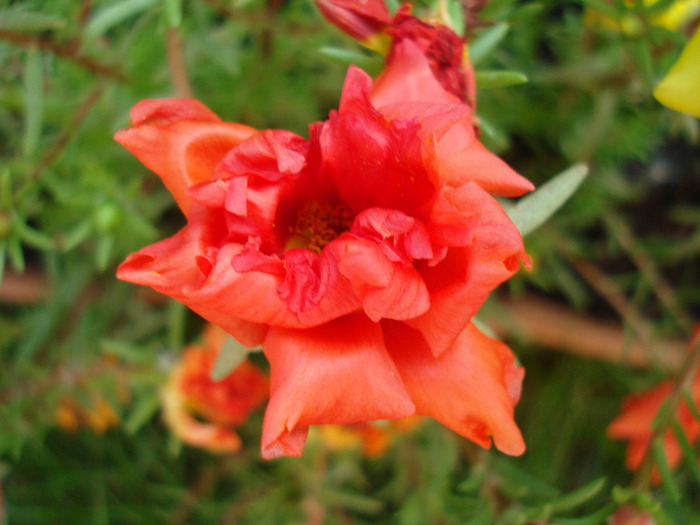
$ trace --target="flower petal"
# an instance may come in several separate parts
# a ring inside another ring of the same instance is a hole
[[[361,42],[366,42],[379,33],[391,22],[391,16],[383,0],[316,0],[316,4],[323,15],[326,19],[349,35]]]
[[[140,102],[131,110],[131,120],[134,127],[118,131],[114,138],[131,152],[147,167],[159,175],[185,215],[189,214],[190,202],[186,189],[195,183],[210,179],[217,165],[232,147],[256,133],[254,129],[241,124],[225,123],[200,103],[193,100],[173,99],[169,100],[148,100]]]
[[[529,259],[524,251],[522,238],[497,201],[475,183],[468,183],[459,188],[445,191],[438,202],[428,225],[433,241],[450,247],[445,259],[434,266],[427,265],[420,267],[419,271],[430,292],[431,307],[425,314],[405,322],[421,332],[436,356],[448,349],[470,321],[493,289],[513,275],[519,269],[519,261],[529,266]]]
[[[329,423],[342,424],[379,419],[394,419],[414,414],[414,407],[384,346],[380,325],[372,322],[363,314],[357,313],[330,322],[318,327],[302,330],[271,327],[263,347],[271,367],[271,398],[263,423],[262,451],[263,457],[269,458],[281,455],[301,455],[308,425]]]
[[[337,191],[340,199],[356,213],[371,207],[386,208],[400,210],[411,216],[419,217],[425,212],[435,193],[436,176],[427,171],[422,159],[421,146],[422,142],[418,136],[420,125],[414,120],[388,120],[371,105],[368,95],[372,80],[361,70],[351,65],[345,82],[339,112],[332,112],[321,133],[320,144],[323,154],[319,177],[322,182],[329,181]]]
[[[222,243],[226,232],[217,231],[225,226],[221,214],[200,209],[189,218],[188,225],[174,236],[147,247],[129,256],[118,268],[117,278],[139,284],[146,285],[183,303],[209,321],[220,326],[247,346],[258,346],[268,324],[298,328],[318,325],[356,310],[362,306],[351,290],[349,282],[338,273],[333,254],[312,255],[317,261],[291,256],[287,262],[258,252],[255,243]],[[298,311],[291,307],[291,299],[304,300]],[[315,297],[305,299],[301,297],[305,290],[314,290]],[[289,288],[289,294],[282,293]]]
[[[535,189],[532,184],[513,170],[501,159],[487,150],[478,140],[475,133],[472,111],[456,97],[448,93],[434,76],[427,59],[415,42],[405,40],[394,46],[391,60],[372,88],[370,96],[373,105],[389,118],[417,118],[421,125],[421,135],[428,140],[433,134],[437,139],[437,154],[441,178],[449,185],[457,186],[469,181],[477,181],[486,191],[505,196],[516,196]]]
[[[412,265],[399,261],[392,261],[376,242],[347,235],[337,241],[339,256],[338,265],[340,273],[351,283],[354,295],[360,299],[364,311],[372,321],[376,322],[383,318],[398,319],[407,319],[415,317],[427,311],[430,306],[430,298],[426,286],[417,270]]]
[[[519,398],[524,369],[515,365],[513,355],[506,345],[483,334],[471,324],[461,333],[452,348],[435,358],[419,333],[404,324],[392,321],[382,321],[387,348],[397,367],[411,398],[415,404],[417,414],[429,416],[485,448],[489,448],[492,439],[499,450],[510,455],[521,455],[525,449],[523,438],[513,418],[514,406]]]

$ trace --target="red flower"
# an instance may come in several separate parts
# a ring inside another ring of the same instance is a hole
[[[383,2],[374,0],[342,0],[324,1],[318,0],[317,5],[322,14],[330,21],[346,33],[361,42],[368,42],[382,32],[391,22],[391,16]]]
[[[673,380],[667,380],[650,389],[627,397],[623,402],[622,413],[613,420],[607,430],[608,436],[615,439],[629,440],[626,457],[626,465],[631,470],[638,470],[653,437],[653,422],[671,391],[673,387]],[[700,437],[700,423],[693,415],[684,400],[678,408],[676,414],[676,419],[680,425],[688,441],[692,444]],[[682,457],[682,450],[673,432],[669,429],[663,436],[663,447],[667,463],[672,468],[678,465]],[[692,397],[696,405],[700,405],[700,374],[697,374],[690,389]],[[653,481],[659,482],[658,474],[654,473]]]
[[[185,443],[215,452],[235,452],[241,448],[240,438],[232,428],[245,422],[251,412],[260,406],[267,400],[269,392],[269,381],[266,375],[246,359],[226,377],[218,381],[211,379],[211,370],[229,334],[215,325],[208,325],[204,330],[202,343],[190,345],[185,351],[182,360],[173,370],[162,396],[164,419],[169,426]]]
[[[532,186],[477,143],[470,126],[471,110],[437,83],[423,54],[406,41],[376,85],[358,68],[350,68],[339,107],[326,122],[311,125],[309,140],[285,131],[265,130],[225,149],[218,140],[210,150],[204,142],[190,148],[192,136],[207,137],[207,121],[216,131],[223,126],[194,101],[147,101],[133,108],[135,127],[119,132],[116,138],[165,179],[201,181],[180,194],[188,223],[178,234],[132,254],[118,269],[119,278],[149,286],[180,301],[248,346],[261,345],[271,365],[271,396],[264,422],[262,444],[263,456],[301,455],[309,425],[399,418],[416,414],[430,416],[487,448],[492,437],[498,449],[510,454],[522,454],[525,445],[512,416],[524,373],[505,344],[481,334],[469,321],[490,292],[519,268],[519,260],[529,265],[520,234],[488,190],[512,196]],[[208,167],[208,176],[189,176],[186,166]]]
[[[351,0],[316,0],[317,6],[326,19],[348,34],[367,46],[382,49],[382,38],[389,39],[387,63],[391,63],[397,45],[404,41],[412,41],[427,59],[433,74],[445,90],[473,107],[475,103],[476,90],[474,73],[464,54],[465,42],[448,27],[434,21],[427,23],[410,14],[412,9],[411,4],[405,4],[392,19],[383,0],[364,0],[359,2]]]

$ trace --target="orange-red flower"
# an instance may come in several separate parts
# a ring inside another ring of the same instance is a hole
[[[316,0],[316,4],[326,19],[348,34],[369,47],[375,48],[381,52],[388,51],[387,64],[391,63],[397,46],[403,41],[411,41],[426,58],[435,77],[445,90],[473,107],[475,103],[475,78],[473,70],[464,53],[464,41],[452,30],[436,21],[424,22],[411,14],[412,8],[410,4],[403,5],[392,19],[383,0]],[[383,44],[388,39],[388,45]]]
[[[609,426],[607,431],[608,437],[629,441],[626,457],[626,465],[631,470],[636,470],[640,465],[647,451],[653,436],[653,422],[671,391],[673,387],[673,380],[667,380],[646,391],[628,396],[623,402],[621,414],[614,419]],[[700,422],[694,416],[684,400],[676,410],[676,418],[688,441],[693,444],[700,436]],[[669,429],[663,436],[663,447],[667,463],[672,468],[678,465],[682,457],[682,450],[673,432]],[[700,406],[700,374],[697,374],[691,388],[691,395],[696,405]],[[655,473],[654,479],[658,482],[658,477]]]
[[[251,412],[260,406],[267,400],[269,392],[269,381],[266,375],[248,360],[245,360],[223,379],[216,381],[211,378],[211,371],[228,335],[224,330],[214,325],[208,325],[204,330],[202,344],[193,344],[187,347],[181,361],[174,368],[162,393],[164,419],[170,428],[187,444],[216,452],[235,452],[241,448],[240,438],[232,428],[245,422]]]
[[[189,100],[144,101],[132,110],[133,127],[119,132],[115,138],[163,178],[188,218],[181,232],[129,256],[118,269],[119,278],[151,287],[182,302],[248,346],[261,345],[271,367],[271,396],[263,427],[263,456],[300,455],[310,425],[401,418],[416,414],[430,416],[486,448],[493,440],[499,449],[510,454],[522,454],[525,444],[512,416],[524,374],[506,345],[483,334],[469,322],[491,291],[529,261],[519,233],[490,192],[517,196],[533,186],[484,148],[473,135],[471,108],[447,91],[435,77],[426,56],[410,39],[397,45],[390,65],[375,83],[358,67],[349,69],[338,111],[332,111],[327,121],[311,124],[309,140],[282,130],[254,131],[222,122],[198,102]]]

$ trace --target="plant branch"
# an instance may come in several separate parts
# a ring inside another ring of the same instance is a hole
[[[112,78],[122,82],[126,81],[127,78],[123,71],[113,66],[109,66],[102,64],[91,58],[79,55],[80,42],[75,40],[65,44],[58,43],[43,36],[29,35],[14,32],[10,31],[0,30],[0,39],[7,40],[24,47],[30,47],[34,46],[76,63],[96,74]]]
[[[166,32],[167,50],[167,56],[171,79],[174,87],[175,93],[178,98],[193,98],[193,91],[189,80],[183,55],[181,35],[176,27],[169,27]]]

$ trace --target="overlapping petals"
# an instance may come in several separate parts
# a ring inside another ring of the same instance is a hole
[[[432,71],[429,59],[410,37],[395,45],[392,62],[376,83],[355,66],[349,69],[339,107],[325,122],[311,124],[308,139],[280,129],[255,132],[222,123],[196,102],[152,101],[139,104],[132,113],[134,127],[117,136],[173,189],[189,222],[179,233],[131,255],[118,269],[119,278],[149,286],[182,302],[250,347],[261,345],[271,365],[271,396],[263,427],[262,448],[264,457],[301,454],[309,425],[395,419],[417,414],[430,416],[484,447],[492,441],[505,453],[521,454],[525,446],[512,417],[523,375],[506,346],[483,335],[469,322],[490,292],[529,262],[519,233],[490,193],[513,195],[529,190],[531,185],[477,143],[471,120],[471,108],[446,89]],[[169,159],[160,159],[154,146],[162,140]],[[210,150],[197,140],[208,136],[216,138]],[[410,89],[401,89],[401,78]]]

